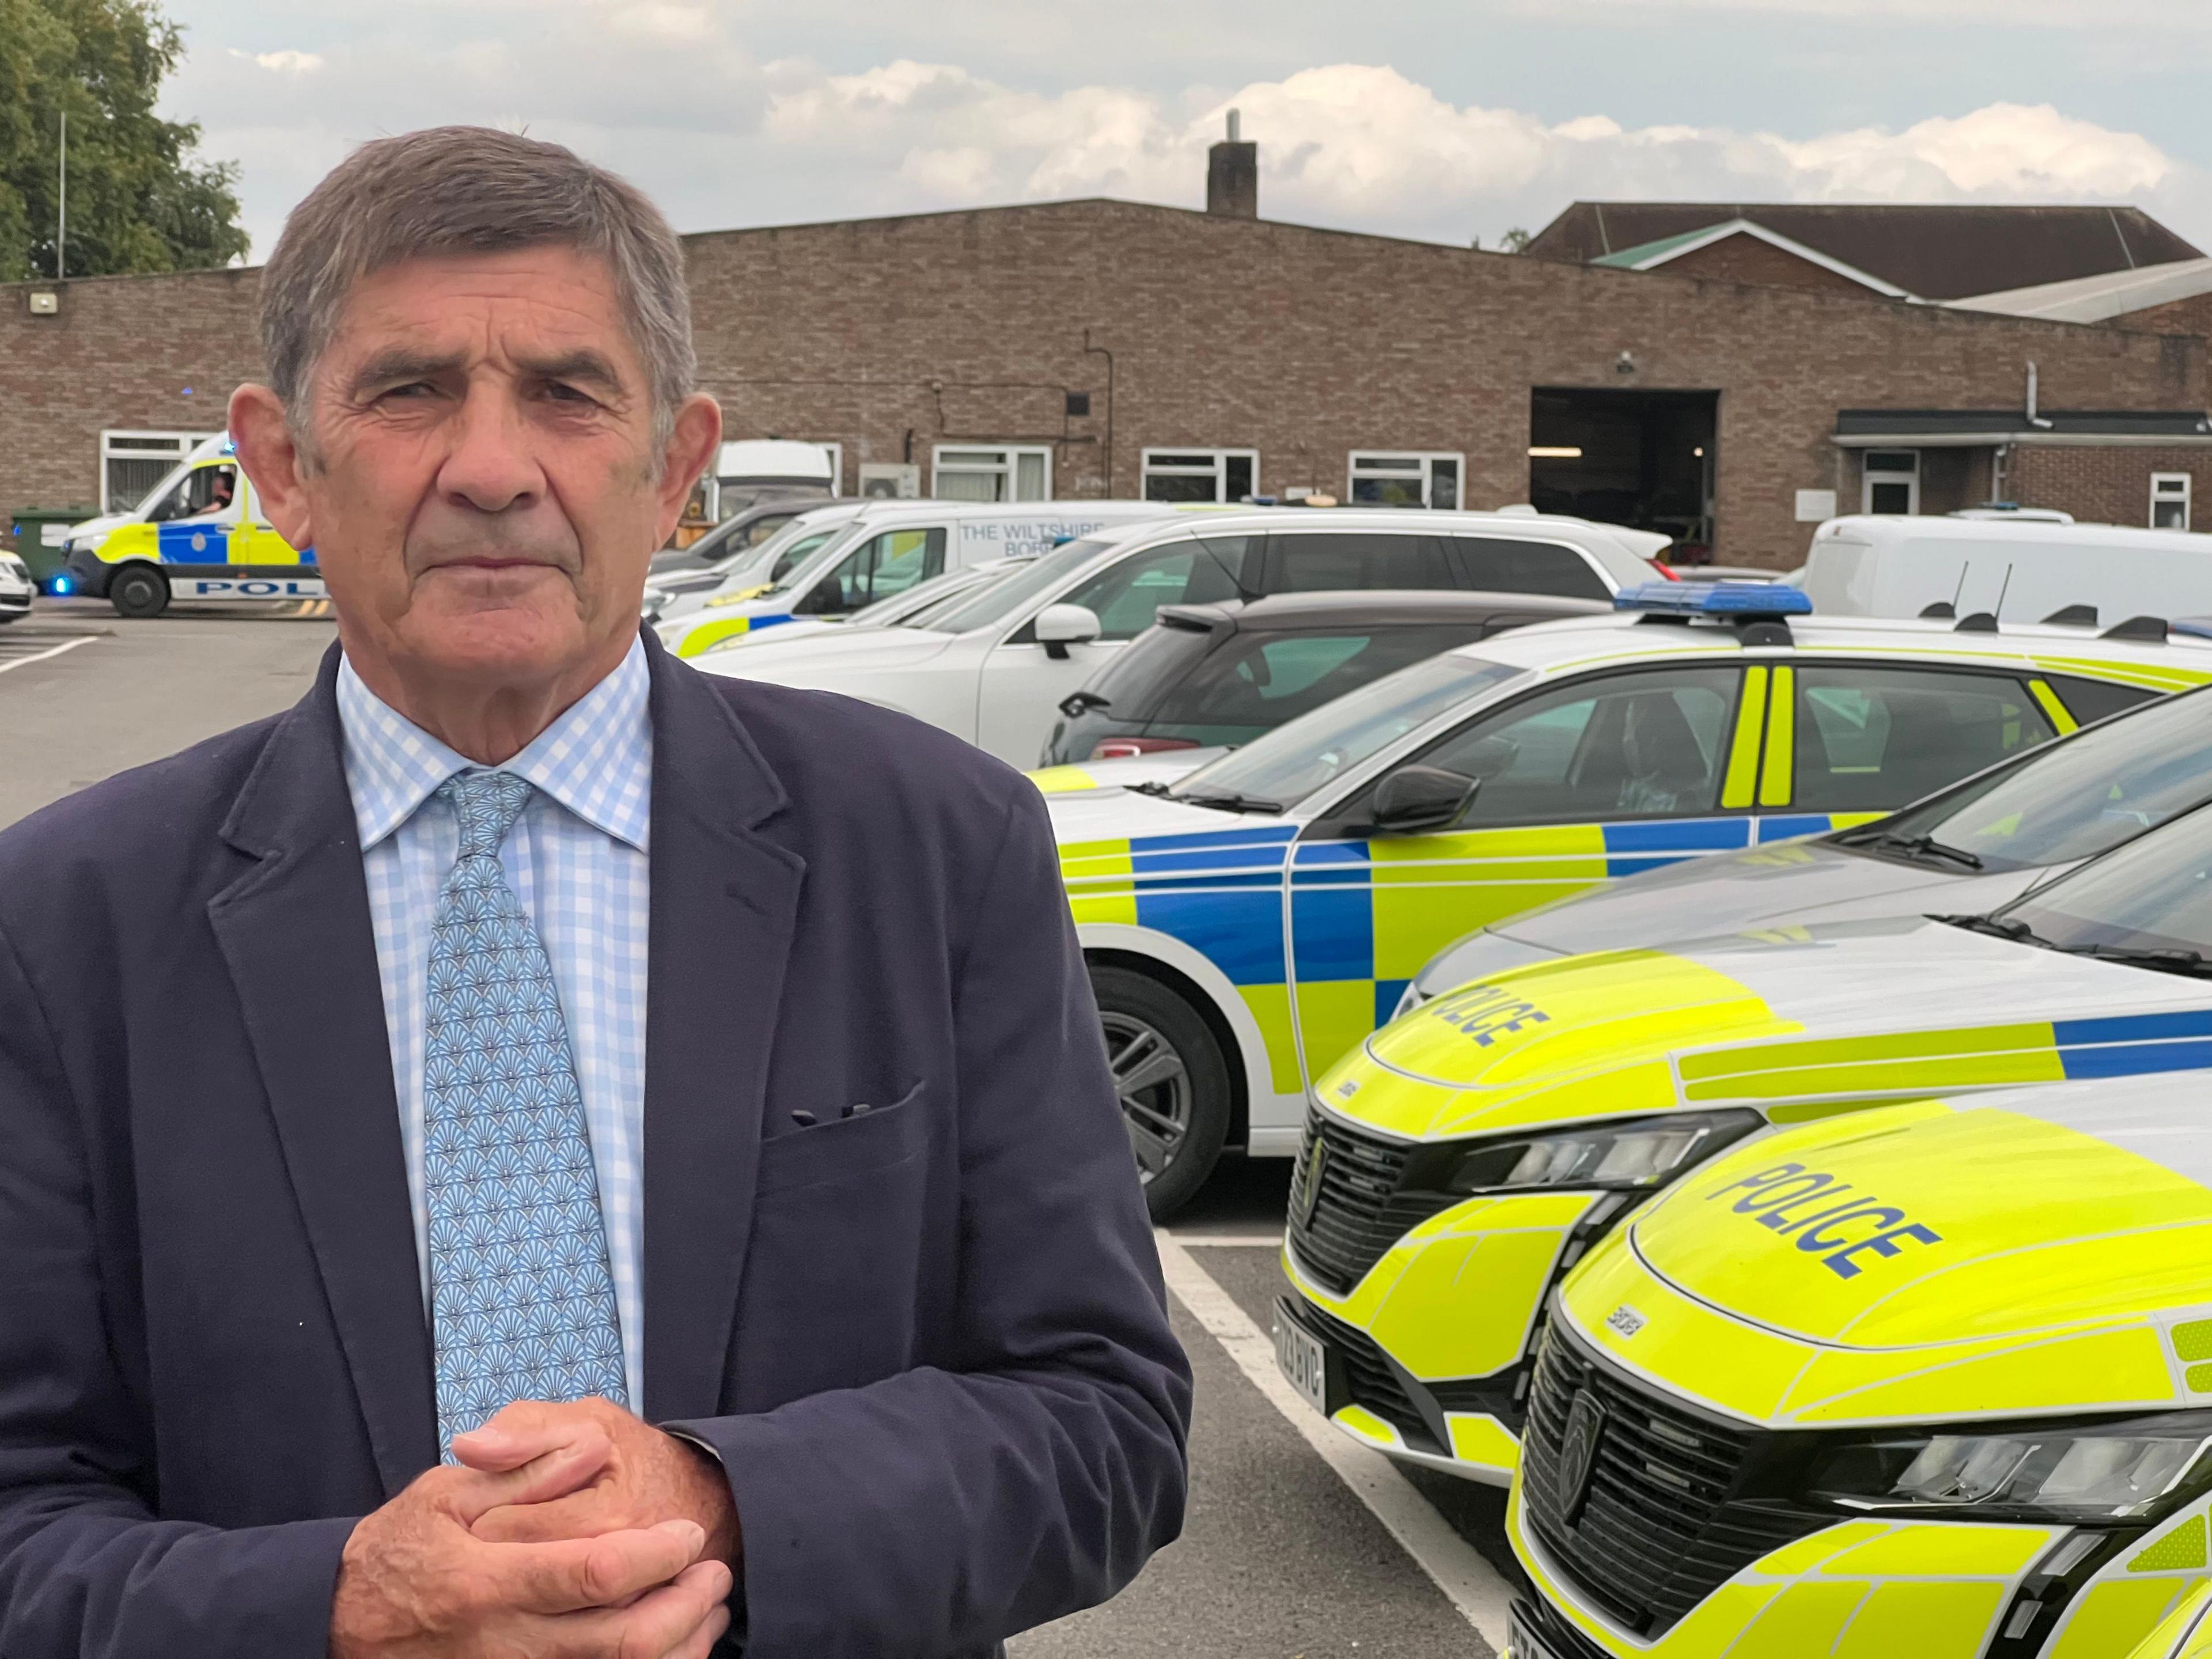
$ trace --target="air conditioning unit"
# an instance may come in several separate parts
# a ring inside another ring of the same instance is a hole
[[[866,498],[908,500],[920,498],[920,466],[916,464],[863,462],[859,465],[859,494]]]

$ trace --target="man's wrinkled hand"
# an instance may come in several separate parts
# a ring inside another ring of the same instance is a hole
[[[703,1449],[662,1431],[606,1401],[595,1398],[569,1404],[525,1401],[509,1405],[479,1429],[454,1437],[453,1452],[465,1466],[489,1474],[503,1474],[599,1440],[608,1448],[591,1476],[563,1495],[541,1500],[517,1499],[482,1514],[473,1525],[477,1537],[492,1542],[532,1543],[580,1540],[684,1518],[697,1524],[707,1537],[702,1559],[734,1565],[740,1547],[738,1520],[727,1479],[718,1461]]]
[[[704,1530],[682,1518],[584,1538],[528,1544],[487,1541],[471,1529],[487,1514],[505,1508],[565,1501],[602,1476],[615,1449],[605,1433],[593,1428],[572,1433],[544,1455],[495,1474],[444,1466],[428,1472],[354,1528],[343,1554],[334,1595],[328,1652],[335,1659],[704,1659],[729,1623],[730,1571],[721,1561],[702,1559]]]

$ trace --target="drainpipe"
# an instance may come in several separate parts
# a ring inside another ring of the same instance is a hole
[[[2039,376],[2037,364],[2031,360],[2027,366],[2026,417],[2029,426],[2041,429],[2052,429],[2054,422],[2039,416]]]

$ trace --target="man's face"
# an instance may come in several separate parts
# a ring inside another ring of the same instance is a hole
[[[264,406],[234,405],[234,426],[276,529],[295,546],[313,545],[349,655],[374,686],[384,679],[417,696],[592,682],[618,661],[636,633],[642,583],[651,553],[666,539],[720,431],[713,404],[692,398],[665,448],[653,446],[649,382],[603,261],[565,248],[418,258],[375,272],[356,285],[306,389],[307,453],[295,453]]]

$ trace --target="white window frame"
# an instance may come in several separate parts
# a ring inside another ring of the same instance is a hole
[[[111,459],[165,460],[164,475],[187,457],[202,443],[220,434],[153,429],[102,429],[99,435],[99,512],[103,515],[131,509],[137,502],[112,502],[108,465]]]
[[[1921,493],[1921,452],[1916,448],[1879,449],[1863,451],[1861,513],[1871,516],[1875,512],[1873,502],[1874,491],[1877,484],[1893,484],[1904,481],[1908,489],[1906,517],[1919,514]],[[1877,471],[1872,464],[1875,454],[1911,454],[1914,463],[1910,473],[1889,469]]]
[[[1140,453],[1140,497],[1150,500],[1145,488],[1152,477],[1211,478],[1214,492],[1212,499],[1218,504],[1242,499],[1227,495],[1227,462],[1235,458],[1249,462],[1252,493],[1259,493],[1259,452],[1255,448],[1212,448],[1205,447],[1145,447]],[[1196,458],[1206,457],[1209,465],[1204,467],[1172,464],[1167,458]]]
[[[2148,524],[2153,528],[2190,530],[2192,514],[2192,476],[2185,472],[2153,472],[2150,480],[2150,511]],[[2160,525],[2159,521],[2160,507],[2177,505],[2180,507],[2180,522],[2177,525]]]
[[[937,444],[933,447],[931,494],[942,498],[941,481],[946,455],[997,451],[1001,458],[997,465],[960,465],[951,469],[957,473],[996,475],[1008,479],[1010,487],[1018,475],[1018,465],[1019,457],[1035,455],[1042,459],[1044,494],[1038,500],[1054,500],[1053,453],[1052,446],[990,441]],[[1030,499],[1008,494],[994,498],[1004,504]]]
[[[1465,508],[1468,477],[1464,452],[1356,451],[1348,452],[1346,488],[1344,500],[1346,505],[1359,505],[1355,487],[1361,478],[1363,465],[1369,467],[1368,477],[1404,478],[1412,469],[1399,465],[1380,471],[1372,469],[1372,463],[1413,463],[1419,466],[1422,507],[1434,507],[1435,463],[1450,461],[1455,467],[1456,507]]]

